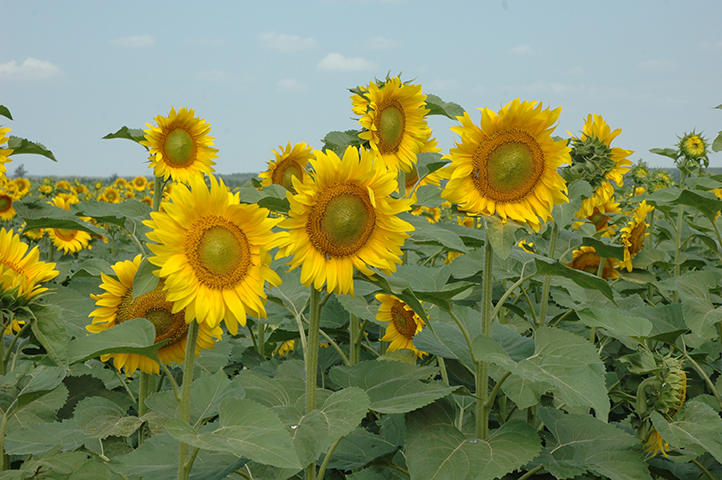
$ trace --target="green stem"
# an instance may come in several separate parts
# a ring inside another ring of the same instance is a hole
[[[168,368],[165,364],[161,362],[160,365],[165,375],[168,379],[170,383],[177,403],[180,404],[181,400],[180,390],[176,381],[172,374]],[[159,391],[163,383],[160,383],[158,391]]]
[[[682,223],[684,212],[684,206],[681,204],[679,204],[678,209],[678,213],[677,224],[675,234],[675,254],[674,277],[679,276],[681,271],[680,259],[681,255],[681,239]],[[673,302],[676,303],[678,302],[678,293],[676,288],[673,292]]]
[[[545,275],[543,285],[541,304],[538,319],[537,328],[546,324],[546,315],[550,290],[551,275]],[[555,256],[556,241],[558,237],[559,229],[557,223],[554,221],[550,240],[548,257],[554,260]]]
[[[319,469],[318,474],[317,480],[323,480],[327,466],[330,460],[332,455],[340,442],[344,437],[339,437],[331,446],[326,454],[322,463]]]
[[[142,417],[146,414],[147,410],[147,406],[145,401],[149,394],[150,382],[151,374],[146,373],[141,370],[140,379],[138,402],[138,417]],[[138,431],[138,444],[142,445],[144,440],[143,436],[143,432],[144,428],[142,426]]]
[[[1,416],[3,417],[0,420],[0,471],[4,471],[9,468],[8,455],[5,454],[4,444],[5,440],[5,435],[7,427],[8,419],[8,415],[7,413]]]
[[[181,388],[179,411],[178,418],[186,423],[190,423],[191,392],[194,373],[195,354],[198,335],[199,326],[198,322],[194,320],[189,325],[187,336],[187,342],[185,359],[183,369],[183,382]],[[186,467],[188,461],[189,445],[180,441],[179,448],[179,465],[178,476],[179,480],[187,480],[190,472]]]
[[[709,480],[715,480],[715,477],[700,463],[697,460],[693,459],[690,461],[701,470]]]
[[[256,342],[257,351],[262,358],[265,358],[265,324],[259,321],[257,324],[257,344]]]
[[[510,287],[506,291],[502,296],[495,306],[491,314],[492,319],[497,317],[503,307],[505,302],[512,293],[525,282],[538,275],[534,273],[521,278]]]
[[[440,369],[442,380],[446,385],[450,385],[449,380],[448,373],[445,366],[445,362],[443,357],[437,356],[436,359],[437,359],[437,363]]]
[[[489,366],[488,362],[476,360],[472,352],[470,352],[475,363],[475,384],[476,402],[475,429],[476,437],[483,440],[487,440],[489,427],[488,423],[490,410],[484,407],[490,395],[488,389],[489,381],[488,370]],[[492,320],[492,300],[493,278],[492,272],[493,262],[493,248],[488,238],[485,243],[485,253],[484,268],[482,282],[481,333],[488,336],[491,334]]]
[[[349,365],[356,365],[360,360],[360,323],[359,319],[356,315],[350,314],[349,329],[350,340],[349,355]]]
[[[538,473],[540,471],[544,468],[543,465],[538,465],[538,466],[522,475],[518,480],[527,480]]]
[[[312,287],[310,299],[309,326],[306,356],[305,358],[306,380],[306,415],[316,408],[316,398],[317,378],[320,320],[321,305],[320,304],[320,291]],[[316,464],[315,460],[306,467],[306,480],[315,480],[316,476]]]
[[[4,365],[5,370],[7,370],[7,364],[9,360],[15,345],[21,336],[27,329],[31,327],[31,322],[26,322],[16,334],[10,344],[7,348],[7,350],[2,358],[2,362]],[[3,339],[2,346],[0,346],[0,352],[4,347],[4,337]],[[6,375],[5,371],[2,375]]]
[[[152,207],[153,211],[159,211],[160,203],[161,203],[164,186],[165,183],[162,177],[156,175],[155,179],[154,188],[153,203]]]

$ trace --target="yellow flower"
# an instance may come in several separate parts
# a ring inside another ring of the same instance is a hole
[[[277,351],[278,355],[283,356],[293,351],[295,346],[295,340],[290,340],[283,342]]]
[[[581,246],[580,249],[573,252],[573,258],[571,263],[567,265],[568,267],[596,275],[601,259],[601,257],[593,247]],[[616,259],[610,258],[606,258],[601,277],[604,279],[617,279],[618,273],[615,268],[620,267],[620,262]]]
[[[175,181],[186,183],[193,177],[214,172],[212,159],[217,157],[217,149],[211,147],[213,138],[207,135],[212,127],[203,119],[195,118],[193,109],[181,108],[178,112],[172,107],[168,117],[156,116],[157,127],[146,124],[150,129],[146,131],[145,140],[139,143],[150,148],[150,168],[154,168],[154,175],[166,180],[171,178]]]
[[[96,302],[97,308],[88,316],[93,317],[92,324],[86,327],[90,332],[97,333],[111,328],[133,318],[145,318],[155,325],[156,334],[155,343],[170,339],[168,343],[157,352],[161,361],[166,364],[171,362],[182,363],[186,353],[188,325],[185,321],[185,314],[183,310],[173,312],[173,304],[166,299],[167,295],[162,282],[153,290],[133,300],[133,281],[142,260],[139,254],[132,260],[117,262],[112,268],[119,279],[101,273],[102,283],[100,287],[105,293],[90,295]],[[118,353],[101,355],[102,362],[113,358],[115,367],[119,370],[125,368],[125,374],[131,377],[138,368],[145,373],[159,373],[159,364],[153,360],[139,354]],[[214,348],[214,342],[222,337],[221,327],[212,328],[206,324],[200,324],[195,356],[199,355],[202,349]]]
[[[611,148],[611,142],[621,133],[622,129],[616,129],[612,132],[610,127],[606,123],[602,116],[594,114],[589,114],[585,122],[580,140],[584,141],[592,139],[599,139],[610,151],[607,157],[614,162],[605,172],[606,178],[616,183],[619,187],[623,186],[623,175],[630,170],[629,166],[633,163],[626,158],[634,152],[630,150],[625,150],[617,147]]]
[[[71,186],[68,180],[59,180],[55,185],[55,189],[61,189],[70,191],[71,190]]]
[[[113,186],[117,187],[119,189],[126,189],[128,186],[128,182],[125,178],[121,177],[119,177],[114,181]]]
[[[51,185],[44,184],[39,187],[39,191],[41,195],[45,197],[50,196],[53,192],[53,186]]]
[[[574,222],[574,228],[578,228],[582,225],[588,222],[594,225],[597,233],[602,233],[602,236],[610,237],[614,235],[614,226],[609,224],[610,217],[606,213],[621,213],[620,203],[614,201],[613,195],[611,198],[601,204],[594,207],[592,213],[586,217],[586,221]]]
[[[293,181],[296,194],[286,193],[291,206],[288,218],[279,225],[289,230],[278,253],[277,257],[294,256],[289,263],[291,270],[302,265],[301,282],[308,287],[312,282],[318,291],[326,284],[327,291],[339,294],[353,294],[353,273],[354,267],[370,277],[375,273],[368,267],[375,267],[388,274],[396,270],[396,264],[401,263],[401,248],[413,226],[395,216],[399,213],[410,209],[411,200],[394,199],[389,196],[397,187],[397,173],[382,166],[374,152],[348,146],[342,160],[332,151],[315,151],[316,159],[310,161],[313,170],[301,182],[298,178]]]
[[[383,164],[389,169],[410,171],[416,161],[416,156],[425,145],[430,131],[424,116],[430,111],[425,108],[426,95],[422,94],[421,85],[403,84],[398,76],[387,80],[381,86],[372,81],[367,88],[362,86],[362,93],[352,95],[353,112],[361,116],[358,121],[365,130],[358,137],[369,142],[369,148],[378,154]]]
[[[173,313],[185,308],[186,323],[195,320],[215,328],[223,320],[229,331],[235,335],[239,324],[246,325],[246,314],[265,318],[265,281],[277,287],[281,282],[280,277],[268,267],[271,259],[267,252],[278,244],[282,234],[271,232],[281,219],[269,219],[269,211],[254,204],[240,204],[239,194],[231,194],[225,184],[211,175],[209,190],[202,175],[188,178],[188,186],[176,183],[163,212],[151,212],[152,219],[143,223],[153,230],[146,235],[153,243],[147,245],[156,256],[148,258],[150,262],[159,267],[155,274],[165,280],[168,301],[174,302]]]
[[[418,350],[413,343],[414,336],[421,331],[425,323],[417,313],[408,305],[394,296],[385,294],[377,294],[375,298],[381,302],[376,319],[388,323],[385,334],[380,340],[391,342],[388,348],[389,353],[399,349],[407,349],[411,350],[419,357],[427,353]]]
[[[565,182],[557,172],[559,166],[570,161],[569,153],[570,149],[563,140],[554,140],[551,135],[562,108],[542,110],[541,102],[521,102],[517,98],[502,108],[498,114],[487,108],[480,109],[482,113],[480,127],[473,123],[468,113],[456,118],[462,125],[451,129],[461,136],[461,143],[450,150],[450,178],[442,193],[443,198],[459,204],[460,209],[475,215],[498,215],[504,220],[509,219],[526,223],[538,230],[542,222],[550,219],[553,206],[567,201]]]
[[[53,244],[57,247],[58,251],[62,250],[64,254],[71,253],[76,253],[84,248],[88,247],[91,237],[88,232],[80,230],[51,228],[46,230]],[[58,207],[68,211],[70,203],[78,203],[77,198],[58,195],[50,203]]]
[[[644,445],[645,452],[650,453],[652,458],[658,454],[658,453],[662,453],[666,459],[668,458],[667,451],[669,451],[669,443],[664,441],[661,436],[653,426],[649,437],[647,441]]]
[[[707,141],[700,135],[694,132],[685,135],[680,141],[679,146],[680,152],[686,157],[692,159],[698,159],[706,156],[707,152]]]
[[[634,212],[632,221],[629,222],[627,226],[620,229],[621,237],[625,247],[624,252],[624,265],[628,271],[632,272],[632,258],[644,247],[644,239],[650,234],[645,230],[650,226],[645,221],[647,214],[653,211],[654,207],[646,204],[646,201],[642,201]]]
[[[16,216],[16,212],[13,206],[13,201],[15,198],[15,196],[1,189],[0,190],[0,219],[5,220],[10,220]]]
[[[131,183],[134,189],[135,189],[139,191],[143,191],[145,190],[148,183],[147,177],[139,176],[133,179]]]
[[[24,302],[30,300],[49,289],[40,284],[57,277],[58,272],[55,268],[56,264],[39,261],[39,251],[37,246],[28,252],[29,246],[20,240],[20,237],[11,230],[1,229],[0,230],[0,287],[4,292],[18,288],[17,297]]]
[[[12,182],[15,186],[16,199],[23,199],[26,195],[31,194],[31,184],[29,180],[25,178],[15,178]]]
[[[4,165],[12,160],[8,157],[13,153],[13,149],[4,149],[0,148],[0,179],[6,179],[6,165]],[[8,127],[4,128],[0,128],[0,146],[6,144],[9,140],[9,138],[5,136],[11,129]]]
[[[109,186],[102,190],[102,193],[98,196],[98,200],[109,203],[120,203],[121,199],[120,193],[115,187]]]
[[[279,151],[272,150],[275,156],[275,160],[269,162],[268,169],[258,175],[262,180],[260,185],[267,186],[274,184],[280,185],[293,192],[293,187],[292,178],[297,178],[302,181],[304,177],[307,164],[314,156],[311,147],[302,142],[291,147],[290,141],[285,148],[279,144]]]

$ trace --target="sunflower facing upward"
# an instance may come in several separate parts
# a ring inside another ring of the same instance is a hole
[[[230,333],[236,335],[239,325],[246,325],[246,315],[265,317],[265,281],[277,287],[282,282],[279,276],[267,266],[271,260],[267,250],[275,247],[283,235],[271,231],[281,219],[268,219],[269,211],[254,204],[240,204],[239,194],[231,194],[223,182],[210,175],[210,188],[206,186],[204,176],[190,177],[187,185],[175,184],[167,202],[163,202],[163,212],[151,212],[152,219],[143,223],[153,230],[146,235],[152,242],[147,246],[156,255],[148,260],[160,268],[154,272],[164,280],[168,301],[174,302],[173,314],[185,309],[185,319],[187,323],[194,319],[215,328],[223,320]]]
[[[353,104],[353,112],[361,116],[358,121],[365,130],[358,137],[369,142],[370,149],[378,153],[383,163],[392,170],[403,170],[409,173],[416,162],[416,156],[424,146],[430,134],[430,129],[426,123],[425,116],[429,111],[425,106],[426,95],[421,94],[421,85],[404,84],[397,76],[379,85],[375,82],[371,82],[368,87],[361,87],[362,94],[356,94],[351,97]]]
[[[279,151],[271,150],[275,155],[275,161],[269,161],[268,169],[258,175],[262,180],[260,185],[267,186],[274,184],[280,185],[293,192],[292,178],[296,177],[303,180],[307,163],[313,158],[312,147],[308,146],[302,142],[291,147],[290,141],[285,148],[279,145]]]
[[[294,256],[289,263],[291,270],[301,265],[301,282],[307,287],[312,284],[320,291],[325,283],[329,292],[353,295],[353,273],[354,267],[370,277],[375,273],[368,267],[375,267],[389,274],[396,270],[396,264],[401,263],[401,248],[413,226],[397,217],[398,213],[409,210],[412,201],[395,199],[388,196],[397,188],[397,173],[382,166],[374,152],[348,146],[341,160],[333,151],[315,151],[316,159],[310,161],[313,172],[305,176],[303,182],[294,177],[293,184],[297,194],[286,193],[291,206],[288,218],[279,225],[289,231],[282,243],[277,257]]]
[[[150,148],[150,163],[149,168],[154,168],[154,175],[165,180],[170,179],[188,184],[189,179],[204,173],[209,174],[214,172],[212,159],[217,157],[217,149],[212,147],[214,138],[207,135],[212,127],[203,119],[194,117],[194,109],[181,108],[177,113],[172,106],[168,117],[156,116],[155,120],[158,126],[147,125],[150,129],[146,131],[145,140],[139,143]]]
[[[569,153],[570,149],[563,140],[554,140],[551,136],[562,107],[550,111],[537,102],[521,102],[517,98],[502,108],[498,114],[487,108],[480,109],[482,114],[480,126],[475,125],[467,112],[457,118],[461,125],[450,129],[461,136],[461,142],[454,148],[450,149],[450,179],[442,193],[442,197],[459,205],[460,209],[474,215],[497,215],[502,218],[527,223],[538,231],[542,221],[550,219],[553,206],[567,201],[565,182],[557,172],[559,166],[570,161]]]
[[[85,327],[89,332],[97,333],[111,328],[133,318],[145,318],[154,324],[156,332],[155,343],[168,339],[170,341],[157,352],[161,361],[166,364],[171,362],[182,363],[185,357],[186,350],[188,326],[185,321],[184,311],[172,312],[173,304],[167,300],[162,280],[155,289],[133,300],[133,281],[142,260],[139,254],[132,260],[118,262],[111,267],[117,276],[117,280],[101,272],[102,283],[100,287],[107,292],[97,295],[91,294],[98,307],[89,316],[93,317],[92,324]],[[117,370],[125,369],[126,375],[132,376],[137,368],[146,373],[159,373],[159,364],[150,358],[137,354],[118,353],[101,355],[101,361],[108,361],[111,357]],[[200,324],[195,355],[199,355],[201,350],[214,348],[214,342],[222,337],[221,327],[210,328],[207,324]]]

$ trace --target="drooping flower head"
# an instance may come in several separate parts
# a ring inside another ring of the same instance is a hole
[[[39,251],[37,246],[28,251],[29,246],[20,240],[20,236],[9,230],[2,228],[0,232],[0,288],[5,292],[18,288],[17,297],[22,304],[36,297],[49,289],[41,284],[55,278],[59,272],[55,269],[56,263],[47,263],[39,260]]]
[[[581,246],[580,249],[573,252],[573,258],[571,263],[567,265],[568,267],[596,275],[598,271],[601,260],[601,256],[596,251],[593,247],[585,246]],[[618,259],[610,258],[606,258],[603,268],[601,277],[604,279],[615,279],[619,276],[617,270],[621,265]]]
[[[206,184],[204,178],[199,175],[188,179],[188,184],[175,184],[167,202],[163,203],[163,212],[151,212],[152,219],[143,223],[153,230],[146,235],[153,242],[147,246],[156,256],[148,258],[150,262],[160,268],[155,273],[163,279],[168,301],[174,302],[173,314],[185,309],[185,322],[195,320],[215,328],[223,320],[231,334],[237,334],[238,325],[246,325],[246,315],[265,317],[265,281],[277,287],[282,282],[277,274],[267,266],[271,260],[267,250],[277,246],[282,234],[271,232],[280,220],[269,218],[269,211],[254,204],[241,204],[238,194],[231,194],[223,182],[210,175],[210,188]]]
[[[212,147],[214,138],[208,135],[211,127],[204,119],[196,118],[193,109],[181,108],[177,113],[172,106],[168,117],[158,116],[154,118],[158,127],[147,124],[146,139],[140,143],[150,148],[150,163],[149,168],[154,168],[154,175],[161,177],[165,180],[171,179],[187,184],[190,178],[200,175],[214,172],[212,159],[217,157],[217,149]]]
[[[468,113],[456,118],[462,124],[451,129],[462,137],[455,148],[450,149],[450,179],[442,193],[442,197],[458,204],[460,209],[474,215],[497,215],[502,218],[526,223],[538,230],[542,222],[550,219],[553,206],[567,201],[565,182],[557,172],[557,167],[569,162],[569,149],[564,141],[552,139],[551,135],[562,108],[550,111],[537,102],[521,102],[517,98],[502,108],[498,114],[487,108],[480,109],[482,114],[480,126],[474,125]]]
[[[633,219],[624,227],[620,229],[622,242],[624,243],[624,265],[628,271],[632,272],[632,258],[637,255],[644,245],[644,239],[651,234],[645,231],[650,226],[645,221],[648,213],[654,211],[654,206],[646,204],[646,201],[642,201],[633,213]]]
[[[353,273],[354,267],[369,277],[374,274],[371,266],[391,275],[401,261],[401,248],[413,227],[395,215],[410,209],[411,200],[394,199],[389,196],[397,188],[397,173],[383,166],[374,152],[348,146],[341,160],[333,151],[314,151],[316,159],[310,161],[313,172],[304,177],[303,182],[296,178],[292,181],[297,194],[286,193],[291,206],[288,218],[279,225],[289,231],[282,243],[277,257],[292,256],[291,269],[301,266],[301,282],[307,287],[312,284],[319,290],[325,285],[329,292],[353,295]]]
[[[185,311],[173,312],[173,304],[167,300],[162,280],[155,289],[138,297],[133,301],[133,287],[134,277],[143,258],[139,255],[132,260],[121,261],[112,266],[117,278],[101,273],[103,283],[99,286],[106,292],[99,294],[91,294],[98,308],[88,315],[93,318],[92,324],[85,327],[91,332],[96,333],[109,329],[126,321],[136,318],[145,318],[153,324],[156,332],[155,343],[166,340],[170,341],[157,352],[161,361],[166,364],[171,362],[182,363],[186,353],[188,325],[185,321]],[[101,355],[102,362],[113,358],[115,367],[119,370],[124,368],[126,375],[132,376],[137,368],[146,373],[159,373],[159,363],[149,358],[138,354],[117,353]],[[195,355],[199,355],[202,349],[214,348],[214,342],[222,337],[221,327],[212,328],[205,323],[200,325]]]
[[[370,149],[377,153],[386,167],[395,170],[410,171],[416,161],[416,156],[425,144],[430,132],[424,116],[430,111],[425,107],[426,95],[422,94],[421,85],[404,84],[399,77],[393,77],[381,82],[370,82],[368,87],[362,87],[351,97],[353,104],[353,112],[361,116],[358,121],[365,130],[358,135],[362,140],[366,140]]]
[[[303,180],[308,162],[314,157],[311,147],[302,142],[291,147],[290,141],[285,148],[279,145],[279,151],[272,150],[275,156],[275,160],[269,162],[268,169],[258,175],[262,180],[260,185],[267,186],[274,184],[280,185],[293,192],[292,178],[296,177]]]
[[[653,389],[656,398],[647,399],[652,405],[652,409],[660,413],[667,421],[671,421],[680,410],[686,400],[687,386],[687,377],[684,368],[684,360],[670,356],[662,358],[655,354],[657,364],[661,367],[655,372],[657,387]],[[642,424],[641,428],[645,428],[649,435],[644,445],[644,449],[652,457],[660,453],[668,458],[669,443],[665,441],[656,429],[651,425],[648,417]]]
[[[610,237],[614,235],[615,231],[614,225],[610,225],[609,221],[611,217],[607,214],[612,213],[614,214],[621,213],[620,203],[615,201],[614,196],[612,196],[608,201],[604,202],[600,205],[595,206],[591,215],[586,217],[585,221],[575,222],[573,225],[575,229],[586,223],[590,223],[594,225],[597,233],[601,233],[602,236]]]
[[[412,351],[419,357],[423,356],[425,352],[420,351],[414,346],[413,341],[414,336],[421,331],[425,323],[421,317],[408,305],[393,295],[383,294],[377,294],[375,298],[381,302],[376,318],[380,321],[388,323],[385,334],[380,340],[391,342],[387,351],[391,352],[400,349],[408,349]]]

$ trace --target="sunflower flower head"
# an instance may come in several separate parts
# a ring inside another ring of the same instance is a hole
[[[411,199],[394,199],[389,196],[397,187],[397,171],[388,169],[379,162],[376,152],[348,146],[341,160],[333,151],[315,151],[315,159],[310,161],[313,172],[301,179],[295,178],[293,183],[296,194],[286,193],[290,204],[289,217],[279,225],[289,231],[283,241],[277,257],[293,257],[289,263],[291,269],[301,266],[301,282],[307,287],[312,284],[319,290],[326,284],[327,291],[339,294],[353,294],[353,276],[354,268],[369,276],[374,276],[373,266],[390,275],[396,268],[396,264],[401,263],[401,248],[414,226],[398,218],[396,214],[410,210]]]
[[[13,201],[16,200],[16,195],[1,188],[0,189],[0,219],[5,220],[10,220],[16,216],[16,212],[13,206]]]
[[[419,358],[427,353],[418,350],[413,343],[414,336],[421,331],[425,323],[421,317],[408,305],[393,295],[381,294],[377,294],[375,298],[381,302],[377,316],[378,321],[388,322],[385,334],[380,340],[391,342],[387,351],[391,352],[400,349],[408,349],[413,351]]]
[[[89,332],[97,333],[111,328],[133,318],[145,318],[153,324],[156,332],[155,343],[167,340],[167,344],[157,352],[161,361],[166,364],[171,362],[182,363],[186,353],[188,325],[185,321],[185,313],[182,309],[173,313],[173,303],[168,301],[162,280],[154,290],[133,299],[133,281],[142,260],[140,254],[132,260],[117,262],[112,268],[118,279],[101,273],[103,283],[99,286],[106,292],[99,294],[91,294],[98,308],[88,315],[93,318],[92,323],[86,327]],[[127,376],[132,376],[137,369],[147,373],[159,374],[159,364],[150,358],[137,354],[118,353],[101,355],[102,362],[112,358],[115,366],[119,370],[124,369]],[[195,356],[199,355],[202,349],[214,348],[214,342],[222,337],[221,327],[210,328],[207,324],[200,324]]]
[[[260,174],[261,182],[261,186],[268,186],[272,184],[280,185],[288,190],[294,192],[292,178],[303,179],[309,161],[314,157],[312,147],[308,146],[302,142],[291,147],[290,141],[286,147],[280,146],[278,151],[272,150],[275,156],[275,160],[269,161],[268,169]]]
[[[647,164],[641,159],[637,164],[632,167],[629,173],[631,178],[636,185],[640,185],[645,184],[648,180],[650,176],[650,170]]]
[[[701,135],[694,132],[686,134],[679,141],[678,146],[680,153],[685,157],[689,159],[696,160],[705,159],[708,154],[708,140]]]
[[[216,164],[211,160],[217,157],[217,149],[212,147],[214,138],[208,135],[211,127],[205,120],[195,117],[193,109],[180,108],[177,113],[172,106],[168,117],[158,116],[154,118],[158,126],[146,124],[149,128],[146,132],[145,140],[139,143],[150,148],[149,167],[154,169],[154,175],[165,180],[171,179],[188,184],[189,179],[195,176],[214,172],[212,165]]]
[[[425,108],[427,95],[423,95],[421,86],[404,83],[397,77],[387,78],[383,81],[370,82],[368,86],[353,90],[355,94],[351,97],[353,104],[353,112],[360,116],[358,122],[364,128],[358,137],[368,143],[368,148],[377,153],[388,169],[410,171],[416,162],[416,156],[426,144],[431,131],[426,122],[425,117],[430,110]]]
[[[599,266],[602,259],[593,247],[585,246],[581,246],[579,250],[574,250],[572,262],[566,265],[571,268],[587,272],[596,275],[599,269]],[[616,279],[618,276],[617,268],[621,265],[618,260],[611,258],[606,258],[602,271],[601,277],[604,279]]]
[[[558,167],[570,161],[569,153],[570,149],[563,140],[555,140],[551,135],[562,109],[543,109],[540,102],[520,102],[518,98],[505,106],[497,113],[487,108],[480,109],[482,114],[480,126],[475,125],[467,112],[457,118],[461,125],[450,129],[461,136],[461,140],[450,151],[451,164],[447,167],[450,175],[441,197],[458,204],[459,209],[474,215],[497,215],[504,220],[510,219],[528,224],[538,231],[542,222],[550,219],[553,206],[568,201],[566,184],[557,171]]]
[[[645,230],[650,226],[645,220],[648,214],[654,210],[654,206],[648,204],[643,200],[633,212],[633,219],[624,227],[620,229],[622,242],[624,243],[624,265],[628,271],[632,272],[632,258],[637,255],[644,245],[644,239],[651,234]]]
[[[12,160],[8,157],[13,153],[13,149],[4,148],[0,148],[0,179],[6,179],[6,173],[7,169],[5,164],[10,162]],[[9,142],[9,137],[6,136],[11,129],[9,127],[1,128],[0,126],[0,146],[4,145]]]
[[[662,357],[655,353],[655,358],[658,368],[654,372],[654,379],[649,386],[645,388],[646,407],[655,410],[661,414],[670,422],[680,410],[686,400],[687,384],[687,377],[684,368],[684,360],[671,356]],[[641,425],[648,429],[648,436],[644,445],[645,451],[653,457],[660,453],[666,457],[669,450],[669,445],[654,427],[649,425],[649,418]]]
[[[215,329],[222,320],[230,332],[235,335],[239,325],[246,325],[246,316],[265,317],[266,282],[278,287],[282,280],[268,265],[272,259],[266,251],[278,245],[283,234],[271,231],[281,220],[269,218],[269,211],[254,204],[240,204],[239,194],[232,194],[222,181],[210,175],[210,187],[201,175],[188,178],[188,184],[175,184],[161,212],[151,212],[151,219],[143,223],[153,230],[146,235],[153,242],[147,246],[155,255],[148,260],[159,268],[155,273],[164,281],[168,300],[174,303],[173,314],[185,308],[185,322],[195,320]]]
[[[13,302],[16,306],[23,305],[49,289],[41,284],[56,277],[60,273],[55,269],[56,263],[47,263],[39,260],[39,250],[37,246],[29,250],[29,246],[20,240],[20,236],[9,230],[2,228],[0,232],[0,286],[3,298],[9,291],[13,297]]]

